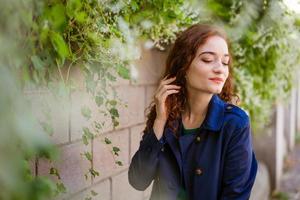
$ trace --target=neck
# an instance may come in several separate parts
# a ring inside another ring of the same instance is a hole
[[[183,117],[187,119],[189,121],[196,121],[205,117],[206,114],[208,109],[208,105],[213,95],[213,94],[200,91],[199,90],[195,91],[188,90],[188,100],[183,113]]]

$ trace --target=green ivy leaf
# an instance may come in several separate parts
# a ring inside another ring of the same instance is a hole
[[[93,139],[94,138],[94,134],[91,132],[90,132],[89,128],[85,127],[83,127],[83,130],[84,134],[87,138],[88,139]]]
[[[109,140],[106,136],[105,138],[105,143],[107,144],[111,144],[112,143],[111,140]]]
[[[92,197],[93,196],[97,196],[99,194],[93,190],[91,190]]]
[[[76,13],[75,17],[76,21],[82,24],[82,23],[86,22],[88,16],[87,15],[85,12],[80,12]]]
[[[87,145],[89,144],[88,139],[86,135],[82,135],[82,139],[84,144]]]
[[[96,96],[95,99],[95,101],[98,107],[99,106],[100,107],[103,103],[104,102],[104,98],[100,96]]]
[[[55,175],[58,179],[62,179],[61,178],[57,169],[53,167],[50,168],[50,173],[48,174],[53,175]]]
[[[113,126],[116,127],[120,124],[119,123],[116,119],[113,119]]]
[[[42,127],[43,129],[48,135],[52,136],[54,134],[54,130],[52,126],[50,126],[52,125],[46,122],[41,122]]]
[[[56,184],[58,192],[61,193],[66,193],[67,190],[66,189],[65,185],[62,183],[58,183]]]
[[[58,2],[56,3],[47,9],[46,8],[45,15],[45,20],[49,21],[50,25],[52,26],[53,30],[57,31],[61,33],[65,30],[65,28],[67,25],[67,19],[65,13],[65,7],[62,3],[58,3]]]
[[[123,166],[123,163],[120,161],[118,161],[114,162],[120,166]]]
[[[115,155],[119,156],[118,152],[120,152],[120,149],[119,148],[114,146],[113,149],[112,149]]]
[[[106,75],[107,78],[111,81],[116,81],[116,77],[111,74],[112,73],[107,72]]]
[[[99,123],[95,121],[94,124],[95,122],[95,128],[99,130],[102,129],[103,126]]]
[[[87,159],[88,160],[91,162],[92,162],[92,156],[90,152],[84,152],[84,155]]]
[[[82,4],[81,0],[68,0],[67,3],[66,8],[68,16],[73,17],[75,13],[76,14],[80,9],[81,11],[82,5]]]
[[[83,106],[81,109],[81,112],[84,117],[88,120],[91,118],[91,111],[87,106]]]
[[[99,172],[91,168],[90,167],[89,171],[92,176],[95,177],[100,175]]]
[[[115,117],[119,117],[119,114],[117,109],[115,108],[111,108],[109,111],[112,116]]]
[[[55,32],[52,31],[50,35],[50,39],[55,50],[59,56],[63,61],[70,56],[70,53],[67,45],[65,41],[61,35],[59,33]]]
[[[109,104],[113,106],[116,106],[117,105],[117,101],[115,100],[112,100],[108,101]]]
[[[125,79],[130,79],[130,74],[129,70],[125,67],[121,65],[118,65],[117,69],[118,75]]]
[[[33,65],[36,70],[40,70],[44,68],[45,64],[40,58],[41,57],[39,57],[35,55],[31,56],[31,61]]]

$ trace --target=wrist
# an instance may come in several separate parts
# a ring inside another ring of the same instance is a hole
[[[162,124],[166,124],[167,120],[166,119],[156,118],[154,122],[155,123]]]

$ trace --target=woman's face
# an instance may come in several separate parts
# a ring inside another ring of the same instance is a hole
[[[205,43],[198,48],[196,55],[188,69],[186,73],[187,87],[188,90],[197,90],[208,93],[221,93],[222,89],[227,78],[229,73],[229,65],[228,67],[229,59],[228,46],[226,41],[222,37],[218,36],[212,36],[207,39]]]

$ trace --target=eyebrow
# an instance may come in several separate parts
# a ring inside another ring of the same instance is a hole
[[[207,51],[206,51],[201,53],[200,52],[199,56],[203,54],[207,54],[205,53],[215,55],[217,54],[215,52]],[[229,57],[229,55],[228,54],[224,54],[225,57]]]

